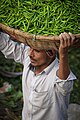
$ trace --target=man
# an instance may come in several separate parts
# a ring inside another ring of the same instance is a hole
[[[67,32],[62,33],[59,35],[60,41],[59,52],[58,50],[59,56],[59,61],[58,58],[56,56],[56,50],[47,50],[49,51],[42,50],[40,51],[31,47],[27,46],[26,46],[23,44],[19,44],[15,43],[11,40],[9,35],[1,32],[0,37],[0,49],[7,59],[8,58],[13,59],[17,62],[19,62],[23,64],[24,65],[23,72],[22,80],[23,98],[24,102],[22,114],[22,120],[67,120],[67,111],[69,100],[70,93],[73,87],[73,80],[76,79],[75,75],[72,73],[69,67],[68,58],[68,51],[69,47],[76,43],[77,40],[75,38],[71,33],[65,33]]]

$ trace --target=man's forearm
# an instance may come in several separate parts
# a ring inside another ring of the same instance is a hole
[[[75,39],[76,39],[74,35],[72,33],[68,33],[64,32],[63,34],[62,32],[59,36],[60,41],[59,52],[59,59],[60,61],[58,73],[57,73],[59,78],[65,80],[66,80],[70,72],[70,70],[68,60],[68,49],[75,43]]]
[[[58,73],[57,73],[59,78],[65,80],[66,80],[70,72],[70,70],[68,60],[68,53],[62,56],[61,54],[59,57],[60,60]]]

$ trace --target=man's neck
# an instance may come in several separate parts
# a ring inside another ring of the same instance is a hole
[[[55,59],[55,56],[54,59],[53,59],[46,64],[36,67],[35,68],[34,72],[36,75],[40,73],[52,63]]]

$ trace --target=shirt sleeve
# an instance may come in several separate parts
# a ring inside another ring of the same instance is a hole
[[[6,58],[13,59],[17,62],[22,63],[23,64],[25,59],[28,57],[28,51],[29,47],[24,45],[23,43],[18,43],[11,40],[9,35],[5,33],[1,32],[0,35],[0,51],[4,54]]]
[[[77,79],[75,75],[71,72],[70,73],[67,79],[66,80],[62,80],[57,76],[56,75],[56,79],[55,83],[58,91],[62,93],[64,95],[68,94],[69,93],[73,90],[73,83],[75,79]]]

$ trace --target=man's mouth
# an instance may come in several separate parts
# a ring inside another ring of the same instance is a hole
[[[32,62],[36,62],[36,60],[32,58],[30,58],[31,63]]]

